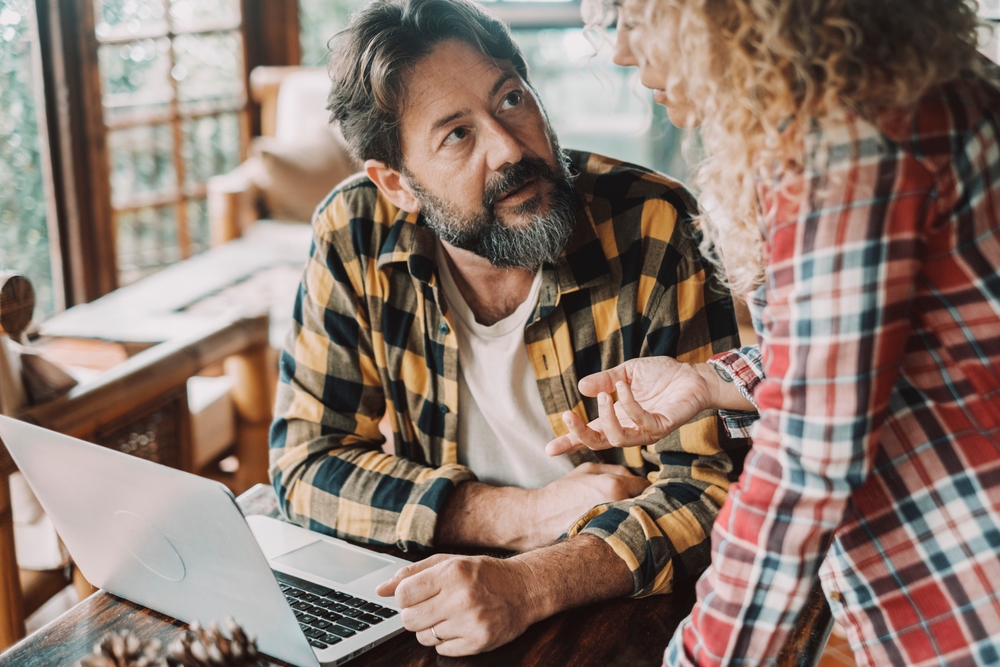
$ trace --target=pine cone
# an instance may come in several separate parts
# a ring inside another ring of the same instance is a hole
[[[232,638],[227,638],[214,622],[206,630],[196,623],[191,624],[185,636],[173,642],[170,646],[166,660],[169,667],[263,667],[264,663],[257,649],[255,638],[250,638],[240,626],[231,618],[226,618],[225,626]]]
[[[159,656],[162,645],[157,639],[145,642],[124,630],[118,633],[110,633],[103,638],[100,643],[94,646],[93,653],[83,658],[80,663],[81,667],[163,667],[164,664]]]

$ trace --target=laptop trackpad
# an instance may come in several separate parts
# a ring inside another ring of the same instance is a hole
[[[345,585],[390,565],[392,561],[354,549],[344,547],[322,540],[318,540],[294,551],[273,559],[275,563],[286,565]]]

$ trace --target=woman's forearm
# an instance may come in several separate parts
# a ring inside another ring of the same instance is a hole
[[[710,407],[721,410],[749,411],[754,412],[758,409],[744,397],[731,374],[724,368],[718,365],[707,363],[692,364],[708,385],[710,393],[709,399],[711,403]]]

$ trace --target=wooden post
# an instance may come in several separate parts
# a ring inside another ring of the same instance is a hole
[[[237,414],[237,456],[239,460],[239,468],[236,478],[236,494],[241,493],[255,484],[268,482],[268,464],[269,448],[268,435],[272,414],[269,363],[270,357],[266,344],[226,359],[224,365],[226,373],[235,380],[231,394]]]
[[[75,563],[72,566],[73,572],[72,576],[73,584],[77,594],[79,601],[82,601],[98,590],[86,579]]]
[[[0,443],[4,465],[0,465],[0,522],[0,652],[21,639],[25,634],[25,624],[23,598],[16,559],[10,489],[8,475],[16,469],[4,446]]]
[[[20,366],[16,357],[12,356],[7,345],[7,336],[19,342],[31,321],[35,304],[35,294],[31,282],[22,275],[14,272],[0,272],[0,414],[13,415],[27,402]]]

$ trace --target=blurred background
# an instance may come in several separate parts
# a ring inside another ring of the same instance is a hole
[[[249,3],[238,0],[62,0],[91,15],[92,35],[73,35],[82,46],[91,46],[99,86],[100,118],[84,131],[100,134],[108,167],[112,224],[95,224],[95,232],[111,236],[116,271],[103,287],[125,285],[181,259],[204,251],[209,245],[206,180],[236,167],[246,155],[253,120],[247,93],[247,53],[258,36],[244,15]],[[650,102],[648,91],[636,89],[630,72],[610,64],[610,48],[598,50],[583,32],[577,2],[516,2],[497,0],[487,4],[510,21],[529,63],[532,78],[564,146],[595,151],[647,166],[684,179],[687,171],[679,149],[681,135]],[[59,175],[47,164],[46,109],[43,55],[54,46],[39,43],[39,18],[51,21],[50,3],[42,0],[2,0],[0,12],[0,270],[18,270],[30,276],[38,295],[37,317],[42,317],[86,298],[65,288],[73,270],[61,256],[55,217],[62,213],[46,199]],[[299,65],[325,67],[328,42],[363,0],[299,0],[294,24],[300,52]]]
[[[259,133],[259,111],[247,96],[249,70],[254,64],[325,66],[328,42],[363,0],[145,0],[0,0],[0,270],[21,270],[34,282],[38,299],[36,319],[89,300],[209,248],[206,180],[233,169],[245,159],[252,136]],[[610,64],[610,46],[597,50],[581,27],[578,2],[493,1],[485,3],[511,23],[530,64],[531,76],[564,146],[596,151],[655,169],[684,181],[689,173],[681,147],[683,133],[673,127],[629,72]],[[980,11],[988,19],[1000,19],[1000,0],[983,0]],[[983,30],[983,50],[995,58],[998,44],[991,30]]]

